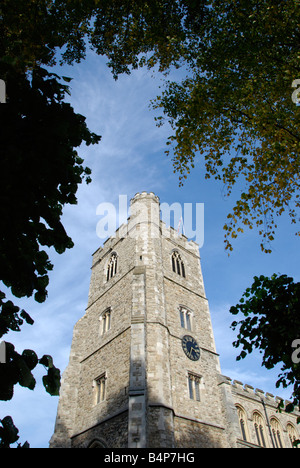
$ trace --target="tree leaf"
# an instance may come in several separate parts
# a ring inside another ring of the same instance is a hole
[[[2,427],[0,427],[0,448],[9,448],[10,444],[12,444],[16,442],[19,438],[18,434],[18,430],[14,425],[12,418],[9,416],[7,416],[0,420],[0,425],[1,423]]]

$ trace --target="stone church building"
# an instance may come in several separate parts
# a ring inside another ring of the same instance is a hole
[[[292,447],[292,442],[300,436],[296,418],[300,413],[277,413],[276,409],[280,400],[272,395],[236,381],[222,375],[215,345],[209,309],[203,282],[198,245],[161,222],[159,198],[152,193],[141,192],[131,200],[131,214],[127,221],[94,253],[88,302],[86,313],[75,325],[69,363],[63,376],[54,434],[49,447],[86,448],[187,448]]]

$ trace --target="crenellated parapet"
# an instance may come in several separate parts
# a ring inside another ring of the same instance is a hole
[[[292,402],[288,400],[284,400],[281,396],[275,396],[272,394],[263,390],[254,387],[248,384],[245,384],[237,380],[233,380],[229,377],[225,376],[221,376],[221,380],[231,385],[232,390],[235,394],[245,398],[250,398],[255,401],[259,401],[264,400],[264,402],[268,404],[277,408],[280,402],[284,401],[284,407],[285,407]],[[299,408],[295,408],[295,413],[299,413]]]
[[[300,438],[298,420],[300,413],[297,407],[292,413],[288,413],[284,410],[291,402],[260,389],[222,375],[220,377],[220,386],[223,390],[224,400],[226,401],[227,417],[231,423],[231,427],[235,427],[231,421],[235,421],[236,435],[237,445],[272,447],[291,447],[292,441]],[[283,409],[279,411],[279,405],[282,401],[284,405]]]

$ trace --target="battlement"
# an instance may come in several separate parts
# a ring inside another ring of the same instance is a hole
[[[151,199],[159,203],[160,201],[159,197],[154,194],[154,192],[150,192],[142,191],[144,192],[140,192],[136,193],[134,197],[130,200],[131,204],[138,200],[145,199]]]
[[[230,385],[233,392],[241,397],[250,398],[259,402],[263,401],[264,403],[268,404],[277,408],[280,402],[284,402],[285,407],[292,402],[284,399],[282,397],[276,396],[270,393],[254,387],[248,384],[245,384],[237,380],[233,380],[229,377],[221,375],[221,384],[226,384]],[[294,413],[298,413],[300,408],[296,408]]]
[[[162,237],[166,239],[173,239],[178,245],[179,246],[186,250],[187,250],[191,252],[192,250],[195,255],[199,256],[199,245],[193,240],[189,240],[187,236],[178,232],[175,228],[171,226],[167,226],[165,222],[161,220],[160,221],[161,230],[162,234]]]
[[[213,448],[279,446],[289,447],[298,436],[297,418],[299,413],[278,412],[278,405],[282,399],[248,385],[221,375],[219,358],[215,348],[211,319],[202,276],[198,240],[203,241],[202,235],[196,236],[204,227],[204,204],[197,204],[194,211],[192,204],[184,204],[184,212],[179,202],[161,203],[154,193],[145,191],[136,194],[131,200],[129,217],[127,197],[119,198],[119,226],[117,230],[117,210],[110,204],[103,204],[97,214],[102,214],[111,208],[114,221],[105,232],[108,238],[93,256],[88,303],[84,316],[75,324],[69,363],[63,377],[55,429],[50,447],[89,448]],[[108,226],[110,216],[101,219],[100,228]],[[200,347],[200,354],[193,355],[194,348]],[[184,219],[184,235],[179,232]]]
[[[135,238],[135,239],[149,236],[155,239],[161,238],[169,240],[181,248],[199,257],[199,245],[195,241],[190,239],[184,234],[179,232],[176,228],[171,226],[161,219],[161,209],[160,198],[152,192],[137,192],[130,201],[130,212],[127,220],[118,227],[110,237],[106,238],[102,245],[93,254],[93,267],[109,252],[118,247],[118,243],[127,237]],[[171,204],[169,213],[168,213],[171,221],[171,213],[174,208]],[[139,225],[138,230],[135,228]],[[149,224],[151,226],[149,231]]]

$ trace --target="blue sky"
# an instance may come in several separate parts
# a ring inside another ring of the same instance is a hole
[[[119,195],[127,195],[128,201],[139,191],[152,191],[160,197],[161,202],[174,203],[204,203],[204,244],[200,251],[205,287],[210,306],[217,350],[220,355],[222,374],[288,399],[292,390],[275,389],[275,382],[279,370],[270,371],[261,368],[261,356],[257,353],[242,361],[236,362],[237,351],[231,346],[236,336],[229,328],[234,318],[229,314],[229,307],[237,303],[246,287],[250,286],[254,275],[278,273],[290,275],[300,282],[299,267],[299,241],[295,234],[295,230],[286,216],[280,218],[272,254],[261,253],[259,236],[255,230],[246,232],[233,243],[234,250],[229,257],[224,248],[224,233],[222,228],[236,198],[225,198],[223,184],[212,180],[205,180],[199,163],[195,168],[183,187],[179,188],[177,175],[173,173],[171,158],[165,156],[166,140],[170,133],[168,126],[157,128],[154,121],[155,112],[149,108],[149,102],[160,93],[161,77],[143,69],[114,81],[103,59],[88,51],[87,60],[78,65],[55,70],[60,74],[72,77],[70,101],[77,112],[87,117],[88,128],[103,136],[98,146],[80,148],[79,153],[92,170],[93,183],[79,187],[77,205],[65,207],[63,219],[64,226],[75,243],[75,247],[61,256],[50,250],[50,257],[55,267],[50,276],[48,301],[41,305],[31,300],[14,301],[26,309],[35,320],[34,326],[24,325],[21,332],[7,335],[3,339],[13,342],[20,353],[27,348],[34,349],[40,357],[44,354],[51,354],[57,367],[64,371],[68,361],[74,323],[85,313],[90,278],[91,254],[104,242],[96,236],[96,227],[100,218],[96,214],[97,205],[104,202],[113,203],[117,208]],[[0,418],[10,414],[20,431],[20,442],[29,441],[31,447],[47,447],[54,428],[58,398],[48,396],[41,383],[42,369],[35,372],[38,387],[33,391],[16,386],[13,401],[6,403],[0,402]],[[235,195],[243,188],[238,186]]]

